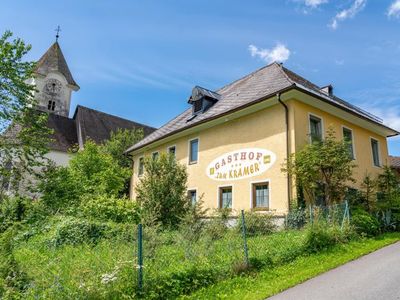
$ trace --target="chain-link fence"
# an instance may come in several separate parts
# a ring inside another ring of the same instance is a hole
[[[320,234],[321,228],[336,228],[331,232],[323,232],[325,238],[313,240],[326,240],[327,234],[337,234],[347,223],[350,215],[347,203],[324,207],[314,206],[294,209],[284,216],[275,216],[270,212],[220,212],[213,218],[194,217],[185,219],[177,229],[164,229],[158,225],[108,224],[74,218],[59,218],[49,222],[40,228],[33,227],[27,231],[21,231],[14,238],[13,257],[9,259],[11,274],[17,274],[13,280],[22,287],[24,297],[31,299],[119,299],[123,298],[166,299],[176,298],[183,295],[190,295],[217,282],[245,273],[254,272],[262,268],[272,268],[292,261],[308,252],[312,226],[319,229],[315,234]]]

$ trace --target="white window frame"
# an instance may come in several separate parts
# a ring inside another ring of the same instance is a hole
[[[188,142],[188,165],[195,165],[199,163],[200,159],[200,138],[198,137],[194,137],[196,138],[189,139]],[[191,153],[191,142],[195,140],[199,141],[198,142],[197,157],[197,161],[192,162],[190,161]]]
[[[352,160],[356,160],[356,151],[355,140],[354,131],[353,129],[348,127],[344,125],[341,126],[342,130],[342,135],[343,141],[345,137],[344,136],[344,129],[350,130],[352,134],[352,143],[353,157],[354,159]]]
[[[250,189],[250,207],[251,209],[256,208],[253,204],[254,202],[253,188],[253,184],[268,183],[269,197],[269,206],[267,210],[267,211],[271,211],[271,202],[272,204],[271,197],[271,180],[269,179],[266,179],[262,180],[252,181],[249,183]]]
[[[232,191],[232,199],[231,208],[228,208],[232,210],[234,209],[234,184],[224,184],[226,185],[221,185],[217,186],[217,207],[218,209],[222,209],[224,207],[220,207],[221,199],[222,201],[221,197],[222,193],[220,191],[221,189],[230,187]]]
[[[158,158],[160,154],[159,151],[155,151],[153,152],[152,153],[152,158],[154,161],[155,158],[155,154]]]
[[[176,153],[177,149],[176,145],[171,145],[167,147],[167,154],[170,154],[170,150],[171,148],[175,148],[175,156],[176,158]]]
[[[140,156],[139,158],[138,156],[138,162],[137,166],[138,165],[137,169],[137,173],[138,177],[142,177],[144,175],[144,156]],[[140,167],[141,163],[140,162],[142,158],[143,160],[143,172],[141,175],[140,172]]]
[[[308,133],[309,141],[310,145],[312,143],[311,128],[311,124],[310,120],[312,116],[313,117],[317,118],[321,120],[321,139],[324,140],[325,138],[325,134],[324,121],[323,117],[320,116],[316,114],[309,112],[308,113]]]
[[[196,193],[196,203],[197,203],[199,198],[198,195],[198,188],[196,187],[192,188],[188,188],[187,190],[187,194],[192,191],[195,191]]]
[[[382,163],[380,145],[380,141],[378,139],[371,136],[370,135],[370,140],[369,145],[371,153],[372,165],[372,166],[376,168],[380,168],[382,167]],[[374,160],[374,158],[372,146],[372,140],[376,141],[377,142],[378,150],[378,160],[379,166],[375,165]]]

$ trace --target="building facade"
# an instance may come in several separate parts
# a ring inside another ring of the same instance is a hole
[[[331,86],[321,88],[280,65],[273,63],[234,82],[215,92],[199,87],[195,87],[189,100],[190,108],[131,148],[126,151],[132,154],[134,162],[134,171],[131,183],[131,198],[136,199],[135,187],[145,171],[143,167],[143,157],[150,155],[156,157],[158,153],[165,152],[173,153],[178,161],[187,166],[188,176],[187,193],[194,201],[201,197],[206,208],[216,208],[229,207],[236,211],[243,209],[269,210],[279,214],[287,213],[290,201],[296,197],[296,187],[281,169],[288,155],[299,150],[314,138],[323,138],[329,128],[333,129],[338,139],[351,139],[351,152],[357,166],[354,172],[357,187],[366,173],[377,174],[382,171],[382,166],[389,163],[388,158],[387,137],[397,135],[398,132],[386,126],[376,117],[333,95]]]

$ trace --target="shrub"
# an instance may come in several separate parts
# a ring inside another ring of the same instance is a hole
[[[204,227],[204,236],[212,240],[215,240],[220,239],[224,237],[228,230],[228,223],[231,211],[230,209],[225,208],[216,210],[216,216],[212,217],[209,221],[207,221]]]
[[[114,196],[101,195],[91,197],[87,200],[82,201],[81,209],[84,216],[91,218],[96,219],[103,221],[111,221],[119,223],[127,222],[132,223],[139,223],[139,215],[138,208],[136,202],[129,200],[125,198],[118,198]]]
[[[356,232],[364,236],[374,236],[379,234],[380,225],[379,222],[376,217],[373,216],[362,210],[358,210],[353,213],[351,220]]]
[[[29,279],[26,273],[21,270],[17,262],[14,257],[12,250],[13,250],[12,240],[15,233],[12,227],[2,234],[0,241],[0,299],[15,299],[22,298],[21,293],[25,291],[28,287],[29,283]]]
[[[186,167],[178,163],[174,156],[163,153],[155,160],[148,156],[145,160],[145,174],[136,187],[137,199],[142,205],[146,217],[154,218],[156,222],[161,223],[164,227],[173,228],[177,228],[182,218],[186,213],[190,206],[187,196],[186,187],[187,176]],[[151,211],[151,216],[148,215]]]
[[[246,227],[246,231],[248,236],[253,236],[265,234],[269,234],[275,231],[277,226],[274,222],[273,216],[270,214],[261,213],[249,211],[244,213]],[[239,215],[239,220],[236,227],[241,233],[242,230],[242,219]]]
[[[340,226],[326,223],[326,222],[321,221],[311,225],[307,228],[305,241],[304,247],[306,252],[311,253],[315,253],[321,251],[326,250],[332,247],[337,244],[347,242],[354,236],[351,227],[346,225],[342,230]]]
[[[307,222],[306,213],[304,208],[295,208],[290,210],[287,216],[286,223],[286,227],[289,229],[299,229],[305,226]]]
[[[107,225],[74,218],[67,218],[58,224],[56,228],[52,244],[57,247],[66,244],[71,244],[73,245],[83,243],[91,243],[95,244],[102,238],[106,237],[107,233],[112,229]]]

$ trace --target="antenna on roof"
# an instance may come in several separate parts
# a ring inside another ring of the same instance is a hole
[[[58,25],[56,29],[55,28],[56,34],[56,42],[58,42],[59,34],[61,30],[60,26]]]

